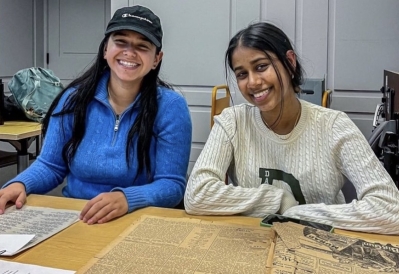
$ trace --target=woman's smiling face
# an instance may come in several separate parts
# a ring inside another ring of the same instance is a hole
[[[262,111],[266,112],[275,110],[277,106],[280,106],[282,97],[290,96],[294,93],[289,74],[282,64],[273,53],[269,53],[268,57],[265,52],[247,47],[243,46],[238,46],[234,51],[232,55],[232,66],[240,91],[245,99],[250,103],[256,106]],[[280,74],[283,85],[280,84],[278,73]],[[286,58],[290,59],[291,58],[288,53]],[[274,64],[273,67],[272,60]]]
[[[156,46],[152,43],[144,36],[136,32],[128,30],[123,30],[121,31],[117,31],[111,34],[104,51],[104,58],[106,59],[111,71],[111,76],[113,80],[130,83],[140,84],[145,75],[147,75],[150,70],[156,68],[162,57],[162,52],[157,53]]]

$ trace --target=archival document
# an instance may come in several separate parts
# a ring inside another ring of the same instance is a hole
[[[238,273],[268,273],[267,261],[270,248],[275,236],[273,229],[257,226],[246,226],[216,222],[202,221],[198,219],[182,218],[165,218],[145,215],[128,228],[114,241],[76,273],[96,274],[129,273]]]
[[[0,234],[26,234],[35,235],[33,239],[24,246],[15,252],[7,255],[13,255],[33,246],[57,233],[71,225],[79,220],[80,211],[48,208],[29,206],[25,205],[20,209],[16,209],[15,206],[7,208],[4,214],[0,216]]]
[[[367,241],[360,239],[339,235],[292,223],[274,223],[273,228],[278,235],[275,241],[273,265],[271,273],[276,274],[290,274],[309,273],[332,274],[342,274],[351,273],[360,274],[383,273],[395,273],[399,272],[399,246],[383,243]]]

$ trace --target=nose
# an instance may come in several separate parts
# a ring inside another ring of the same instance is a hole
[[[136,56],[136,53],[134,49],[130,48],[129,49],[125,49],[123,52],[123,55],[126,56],[134,56],[132,57]]]
[[[249,73],[248,76],[247,88],[253,90],[257,90],[261,85],[262,84],[261,77],[255,73]]]
[[[136,52],[135,48],[132,46],[129,45],[125,47],[123,51],[123,55],[128,56],[135,56],[137,55]]]

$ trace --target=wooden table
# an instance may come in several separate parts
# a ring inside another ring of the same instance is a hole
[[[259,226],[261,218],[255,218],[239,216],[194,216],[186,214],[183,210],[150,207],[141,209],[105,224],[95,225],[88,225],[80,221],[76,223],[45,241],[13,257],[1,257],[1,259],[18,262],[71,270],[78,270],[110,243],[134,221],[144,214],[165,217],[172,217],[176,218],[183,217],[247,225]],[[49,196],[35,195],[29,195],[27,205],[66,209],[81,210],[87,201],[74,199]],[[395,244],[399,244],[399,236],[392,236],[351,232],[336,229],[336,233],[359,237],[363,239],[383,241]]]
[[[28,149],[32,140],[36,139],[36,151],[38,155],[40,147],[40,138],[36,138],[41,135],[42,127],[40,123],[27,121],[5,121],[4,125],[0,125],[0,140],[7,142],[13,145],[16,149],[18,153],[17,168],[18,174],[29,166],[29,158]]]

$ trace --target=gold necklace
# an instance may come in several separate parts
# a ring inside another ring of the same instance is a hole
[[[264,119],[262,115],[262,113],[260,113],[261,118],[263,122],[269,130],[271,130],[275,136],[281,140],[288,140],[291,136],[297,124],[298,124],[301,112],[301,104],[300,107],[298,111],[295,123],[293,128],[290,133],[286,134],[288,135],[283,135],[285,136],[284,138],[282,137],[278,134],[273,131],[273,130],[267,123]]]

